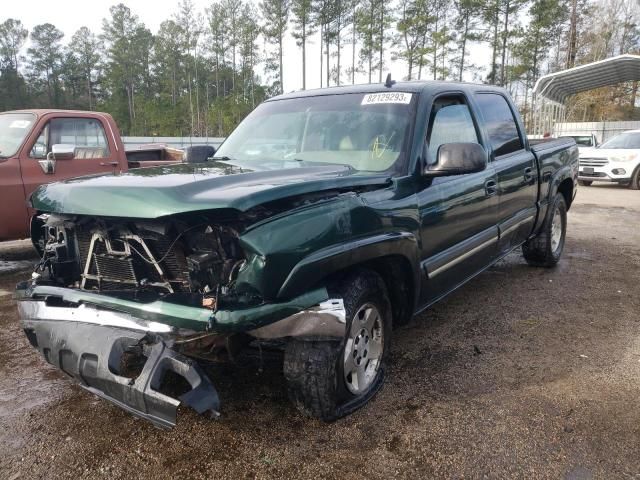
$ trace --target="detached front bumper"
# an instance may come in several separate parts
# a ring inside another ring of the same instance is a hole
[[[48,306],[45,300],[22,299],[17,303],[24,330],[31,344],[42,353],[45,359],[78,382],[83,388],[160,427],[167,428],[175,425],[178,404],[183,403],[193,408],[199,413],[209,412],[216,417],[219,413],[219,399],[215,388],[203,370],[191,359],[168,348],[171,341],[162,336],[170,333],[165,326],[135,319],[126,314],[101,310],[82,305],[76,307]],[[170,371],[189,383],[190,390],[176,398],[161,392]],[[125,371],[125,358],[132,351],[138,352],[138,371],[133,375]]]
[[[198,357],[198,340],[213,340],[201,343],[206,348],[234,333],[242,333],[259,340],[291,338],[343,339],[346,331],[346,314],[342,299],[328,299],[326,290],[312,291],[288,302],[264,305],[243,310],[214,312],[189,307],[183,308],[158,302],[147,304],[121,300],[113,297],[58,287],[32,286],[25,283],[18,285],[16,292],[19,313],[24,331],[32,346],[39,350],[49,363],[59,368],[87,390],[160,427],[167,428],[175,425],[178,405],[182,403],[202,414],[208,412],[215,417],[219,415],[220,403],[217,391],[204,371],[191,356]],[[167,382],[175,381],[177,376],[183,380],[179,392],[167,387]],[[184,349],[184,345],[192,345],[196,350]],[[214,317],[203,322],[204,314]],[[212,324],[216,329],[201,329]],[[198,330],[190,329],[190,325],[198,326]]]

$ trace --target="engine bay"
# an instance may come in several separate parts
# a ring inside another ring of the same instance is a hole
[[[219,294],[228,294],[233,287],[235,277],[246,259],[237,239],[244,224],[215,222],[210,218],[204,217],[161,221],[110,219],[49,214],[37,216],[40,229],[32,232],[34,243],[42,255],[34,275],[34,280],[59,286],[97,292],[151,292],[162,296],[170,294],[195,294],[202,298],[202,306],[214,308]]]

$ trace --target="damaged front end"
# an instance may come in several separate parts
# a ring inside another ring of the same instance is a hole
[[[193,408],[199,413],[209,412],[213,416],[218,416],[220,407],[217,391],[201,367],[191,359],[175,351],[173,337],[181,334],[161,324],[141,321],[130,316],[113,311],[100,310],[87,305],[67,306],[45,300],[23,300],[19,302],[19,311],[25,333],[33,347],[39,350],[47,361],[77,381],[83,388],[160,427],[167,428],[175,425],[177,406],[182,403]]]
[[[239,238],[246,225],[260,219],[246,215],[240,222],[237,215],[210,217],[203,215],[167,219],[163,221],[113,219],[52,214],[39,216],[34,223],[34,243],[42,254],[31,281],[19,283],[16,296],[23,328],[30,342],[49,362],[76,380],[82,387],[138,416],[165,428],[175,425],[177,406],[182,403],[202,413],[218,416],[220,411],[218,394],[201,363],[232,359],[238,347],[257,346],[264,341],[309,336],[343,338],[346,324],[344,306],[341,299],[330,299],[326,289],[320,287],[288,300],[267,299],[247,281],[238,282],[238,276],[248,265]]]

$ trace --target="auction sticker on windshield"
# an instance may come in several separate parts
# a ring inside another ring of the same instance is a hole
[[[360,105],[387,104],[391,104],[395,103],[400,104],[409,104],[412,97],[412,93],[396,92],[385,92],[381,93],[374,93],[365,95]]]

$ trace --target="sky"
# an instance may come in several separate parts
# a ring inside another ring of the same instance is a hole
[[[109,7],[119,2],[115,0],[0,0],[2,4],[0,11],[0,23],[8,18],[20,19],[29,31],[37,24],[52,23],[65,34],[64,43],[68,41],[75,31],[85,25],[97,34],[101,31],[102,19],[109,16]],[[178,8],[178,0],[122,0],[152,32],[156,34],[161,22],[172,17]],[[284,91],[299,90],[302,86],[301,68],[302,58],[301,51],[288,31],[283,48],[284,64]],[[318,38],[312,38],[307,47],[307,88],[316,88],[320,86],[320,69],[319,65],[320,47]],[[470,60],[477,65],[486,65],[490,58],[489,48],[484,45],[472,45],[470,49]],[[406,65],[402,61],[391,62],[390,56],[386,55],[387,64],[383,73],[383,80],[387,73],[391,73],[393,78],[399,80],[406,75]],[[345,71],[343,82],[346,80],[346,68],[350,67],[351,51],[351,44],[343,46],[342,54]],[[198,11],[204,13],[204,9],[211,4],[211,0],[192,0]],[[367,74],[356,75],[356,83],[365,83],[368,79]],[[469,81],[474,79],[470,78],[463,78]]]

